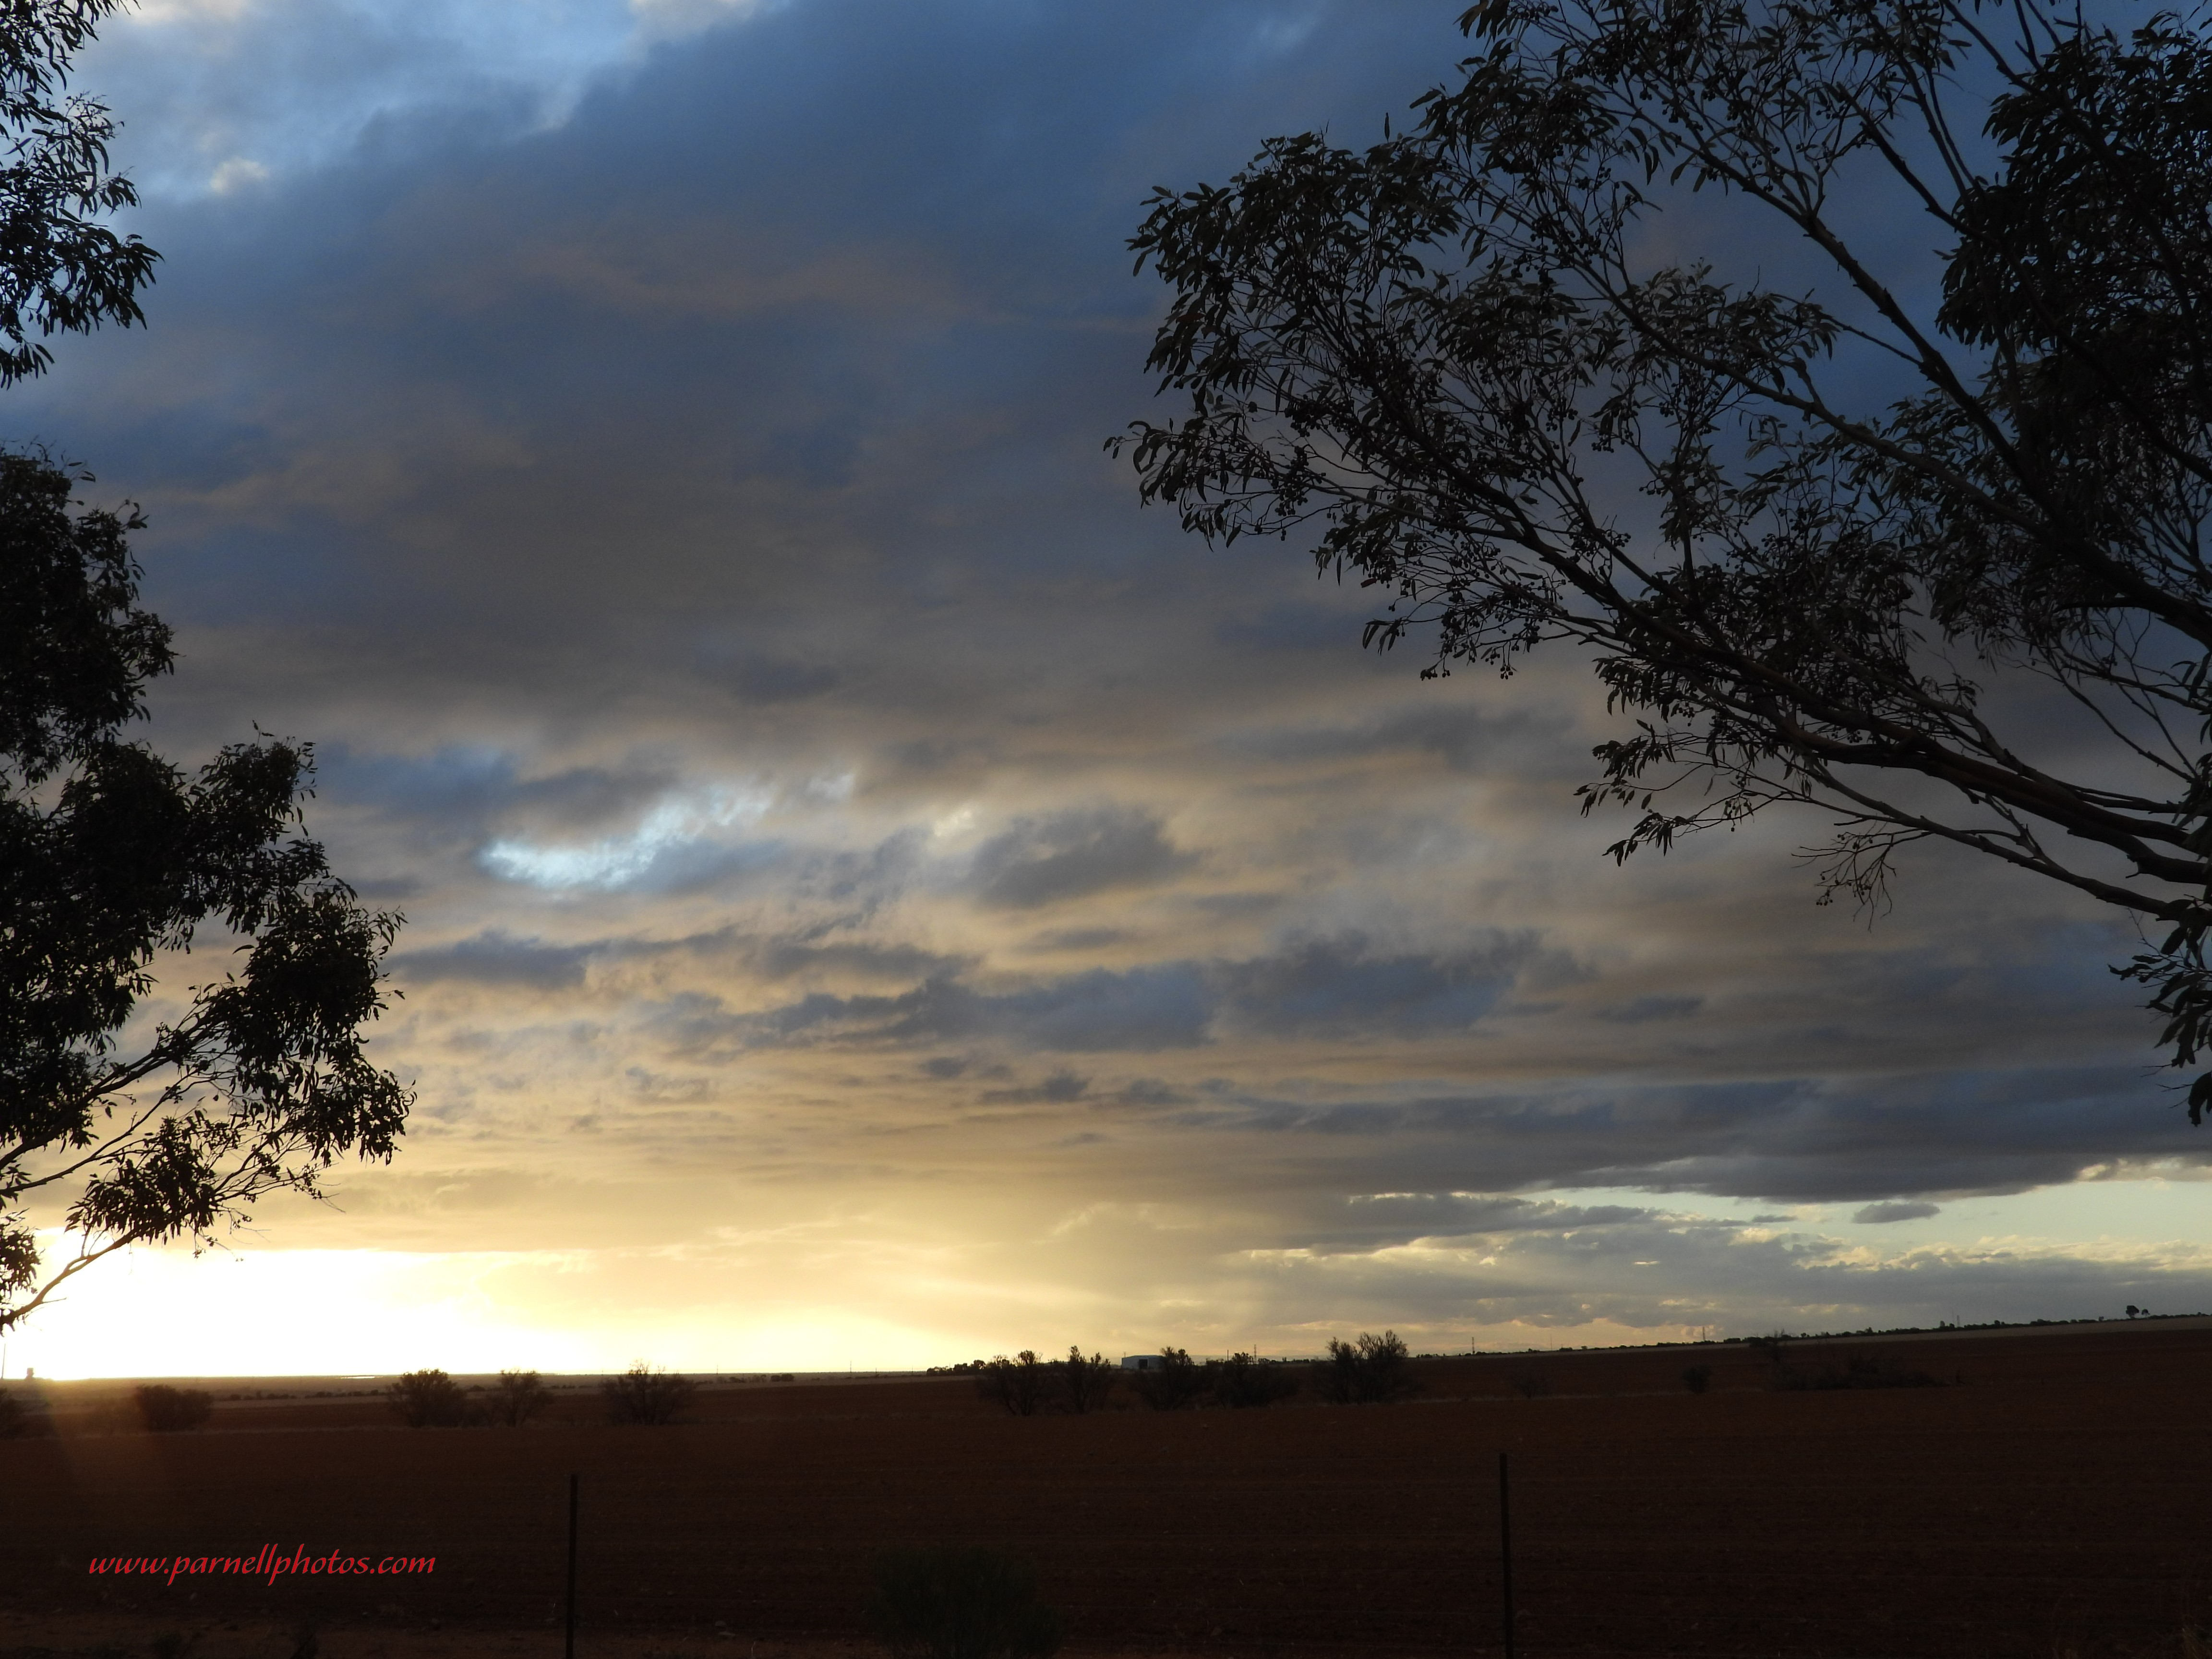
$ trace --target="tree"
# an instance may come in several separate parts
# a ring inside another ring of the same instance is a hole
[[[554,1399],[536,1370],[502,1370],[487,1407],[491,1420],[510,1428],[520,1428],[549,1407]]]
[[[981,1398],[1000,1405],[1011,1414],[1024,1416],[1036,1414],[1045,1406],[1054,1364],[1043,1361],[1034,1351],[1024,1349],[1012,1359],[1000,1354],[983,1364],[975,1382]]]
[[[146,1429],[155,1432],[179,1432],[200,1428],[212,1415],[214,1399],[210,1392],[156,1384],[140,1386],[134,1390],[134,1404]]]
[[[1188,413],[1126,435],[1146,501],[1172,502],[1194,532],[1309,538],[1318,564],[1387,595],[1367,642],[1431,641],[1431,676],[1477,664],[1507,673],[1539,646],[1580,648],[1633,731],[1600,746],[1582,805],[1626,805],[1636,816],[1614,858],[1788,802],[1829,813],[1837,833],[1816,850],[1822,897],[1885,904],[1895,853],[1923,839],[1966,847],[2163,925],[2161,939],[2117,970],[2148,986],[2170,1060],[2189,1066],[2212,1036],[2209,974],[2212,580],[2203,537],[2212,489],[2212,46],[2170,15],[2122,37],[2081,17],[1955,0],[1487,0],[1461,21],[1478,45],[1457,82],[1419,99],[1414,124],[1357,153],[1310,134],[1274,140],[1226,186],[1156,193],[1133,247],[1175,289],[1149,362]],[[1685,246],[1735,252],[1739,270],[1670,256]],[[2212,1103],[2210,1073],[2190,1087],[2192,1121]]]
[[[600,1389],[610,1423],[654,1426],[675,1423],[691,1403],[697,1387],[689,1377],[653,1368],[641,1359],[623,1375],[605,1380]]]
[[[0,128],[6,150],[0,162],[0,386],[42,373],[52,359],[43,340],[57,331],[86,332],[106,321],[127,326],[143,319],[136,292],[150,281],[158,254],[134,235],[119,236],[94,216],[136,204],[136,191],[127,178],[110,169],[108,150],[114,124],[100,101],[64,92],[72,58],[91,40],[97,24],[117,9],[117,0],[12,0],[0,13]]]
[[[1393,1330],[1378,1336],[1363,1332],[1352,1344],[1332,1338],[1328,1344],[1328,1369],[1324,1375],[1325,1392],[1333,1404],[1389,1403],[1416,1392],[1419,1386],[1411,1376],[1407,1346]]]
[[[0,1331],[16,1322],[90,1263],[133,1243],[188,1238],[202,1248],[274,1190],[319,1193],[319,1176],[344,1153],[389,1159],[412,1095],[366,1057],[364,1028],[384,1010],[381,962],[401,919],[365,909],[299,825],[314,764],[308,746],[266,738],[229,746],[191,778],[121,731],[143,711],[147,682],[172,667],[168,629],[136,604],[137,573],[125,537],[140,521],[103,511],[70,512],[70,489],[88,477],[21,453],[0,455]],[[171,998],[141,1047],[118,1053],[118,1036],[210,927],[233,951],[232,971]],[[74,1257],[45,1273],[25,1205],[67,1194],[63,1220],[83,1242]]]
[[[1108,1404],[1118,1369],[1101,1354],[1095,1352],[1086,1359],[1079,1346],[1072,1346],[1066,1358],[1050,1363],[1058,1383],[1058,1397],[1067,1410],[1075,1414],[1102,1409]]]
[[[461,1427],[468,1416],[467,1403],[463,1389],[444,1370],[434,1368],[408,1373],[398,1377],[386,1390],[387,1404],[408,1428]]]
[[[1133,1374],[1132,1381],[1135,1392],[1148,1407],[1157,1410],[1171,1410],[1195,1405],[1206,1390],[1206,1382],[1200,1367],[1193,1361],[1187,1350],[1164,1346],[1155,1366]]]

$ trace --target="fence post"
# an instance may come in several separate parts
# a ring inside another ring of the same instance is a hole
[[[568,1522],[566,1589],[564,1659],[574,1659],[578,1552],[579,1474],[572,1472],[569,1483]]]
[[[1501,1450],[1498,1455],[1498,1505],[1502,1574],[1502,1615],[1504,1659],[1515,1659],[1516,1650],[1508,1453]]]

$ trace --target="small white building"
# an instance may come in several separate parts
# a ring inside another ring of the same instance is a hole
[[[1160,1354],[1123,1355],[1119,1363],[1122,1370],[1139,1372],[1158,1370],[1164,1368],[1164,1359]]]

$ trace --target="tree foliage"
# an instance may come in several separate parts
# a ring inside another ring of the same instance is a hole
[[[1363,1332],[1351,1343],[1331,1338],[1327,1346],[1328,1358],[1323,1377],[1324,1393],[1332,1404],[1389,1404],[1417,1392],[1419,1386],[1412,1375],[1407,1346],[1393,1330],[1378,1336]]]
[[[1157,1365],[1131,1375],[1132,1389],[1148,1407],[1157,1410],[1172,1410],[1194,1406],[1204,1397],[1208,1385],[1203,1370],[1186,1350],[1171,1346],[1162,1348]]]
[[[264,736],[228,746],[191,776],[123,732],[143,711],[147,683],[172,667],[169,630],[136,604],[138,572],[126,544],[137,518],[71,507],[72,488],[87,478],[34,453],[0,454],[0,1330],[20,1319],[89,1263],[132,1243],[188,1239],[203,1247],[272,1191],[319,1192],[319,1176],[343,1154],[388,1160],[403,1130],[412,1094],[367,1056],[366,1029],[386,1007],[381,963],[401,918],[365,908],[301,826],[314,768],[309,746]],[[58,1268],[43,1269],[26,1206],[49,1201],[82,1246]],[[188,988],[175,984],[196,943],[210,931],[232,959],[229,969]]]
[[[1944,0],[1488,0],[1462,20],[1476,45],[1457,82],[1419,99],[1413,125],[1360,151],[1308,134],[1273,140],[1228,185],[1156,194],[1133,248],[1175,290],[1149,361],[1188,413],[1127,436],[1144,492],[1208,538],[1291,535],[1388,599],[1368,641],[1429,640],[1433,675],[1476,663],[1506,673],[1539,646],[1580,648],[1633,728],[1601,746],[1583,805],[1620,804],[1635,814],[1615,858],[1786,802],[1822,808],[1838,826],[1817,861],[1823,896],[1883,903],[1897,849],[1930,838],[1986,854],[2163,925],[2161,940],[2119,970],[2148,985],[2172,1062],[2189,1065],[2212,1038],[2212,980],[2204,962],[2211,837],[2212,572],[2203,545],[2212,462],[2212,50],[2200,28],[2165,15],[2124,35],[2076,15]],[[2190,1093],[2193,1120],[2212,1102],[2211,1076]]]
[[[134,235],[118,235],[99,217],[136,204],[136,189],[108,161],[114,124],[100,101],[64,91],[72,59],[91,40],[97,25],[117,9],[116,0],[10,0],[0,11],[0,386],[42,373],[52,359],[44,340],[58,331],[88,331],[106,321],[127,326],[143,319],[137,291],[150,281],[158,254]]]
[[[463,1426],[468,1416],[468,1403],[463,1389],[441,1370],[434,1368],[404,1374],[389,1385],[386,1392],[388,1407],[406,1427],[420,1429]]]
[[[513,1428],[521,1428],[551,1406],[554,1397],[536,1370],[501,1370],[496,1386],[489,1396],[486,1408],[492,1422]]]
[[[605,1380],[600,1389],[610,1423],[647,1426],[665,1425],[678,1422],[696,1395],[696,1385],[690,1377],[654,1368],[640,1360],[623,1374]]]
[[[181,1389],[169,1385],[152,1384],[138,1386],[133,1392],[134,1405],[145,1428],[153,1432],[181,1432],[203,1427],[210,1418],[215,1402],[211,1394],[204,1390]]]
[[[1094,1352],[1086,1358],[1079,1346],[1072,1345],[1066,1359],[1053,1362],[1059,1400],[1066,1410],[1075,1414],[1103,1409],[1110,1399],[1118,1369],[1101,1353]]]
[[[985,1363],[976,1375],[975,1384],[979,1395],[1016,1416],[1033,1416],[1044,1409],[1051,1398],[1054,1363],[1043,1361],[1033,1350],[1024,1349],[1012,1358],[1001,1354]]]

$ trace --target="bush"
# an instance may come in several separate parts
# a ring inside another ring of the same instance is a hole
[[[1057,1613],[1039,1599],[1033,1568],[1001,1553],[982,1548],[939,1547],[885,1553],[875,1564],[876,1592],[865,1610],[869,1626],[897,1659],[1047,1659],[1060,1644],[1060,1621]]]
[[[486,1408],[492,1421],[513,1428],[520,1428],[548,1407],[554,1399],[535,1370],[503,1370]]]
[[[136,1388],[134,1397],[139,1417],[147,1429],[155,1432],[176,1432],[197,1429],[205,1424],[210,1417],[214,1402],[212,1395],[205,1391],[179,1389],[164,1385],[147,1385]]]
[[[1852,1358],[1845,1366],[1826,1365],[1817,1371],[1806,1371],[1786,1366],[1778,1367],[1772,1375],[1770,1386],[1778,1391],[1802,1391],[1939,1387],[1940,1380],[1922,1370],[1897,1369],[1874,1357]]]
[[[1171,1347],[1162,1350],[1158,1368],[1131,1374],[1131,1385],[1138,1396],[1148,1407],[1157,1410],[1171,1410],[1194,1405],[1207,1386],[1200,1370],[1185,1350]]]
[[[12,1390],[0,1389],[0,1439],[41,1437],[52,1432],[51,1419],[44,1411],[31,1408]]]
[[[1251,1353],[1239,1352],[1221,1361],[1209,1362],[1205,1369],[1206,1382],[1215,1405],[1229,1408],[1242,1409],[1264,1407],[1297,1391],[1297,1381],[1285,1367],[1269,1366]]]
[[[463,1425],[468,1413],[463,1390],[442,1370],[430,1369],[402,1375],[386,1391],[389,1407],[410,1428],[454,1427]]]
[[[1054,1363],[1060,1404],[1075,1414],[1103,1408],[1109,1401],[1117,1369],[1097,1352],[1085,1360],[1079,1346],[1071,1346],[1066,1359]]]
[[[1002,1354],[984,1364],[975,1380],[978,1394],[1013,1414],[1022,1416],[1036,1414],[1045,1403],[1052,1370],[1033,1351],[1024,1349],[1011,1360]]]
[[[1547,1375],[1535,1372],[1517,1374],[1512,1380],[1511,1386],[1525,1398],[1533,1399],[1548,1396],[1552,1392],[1552,1384]]]
[[[1682,1380],[1687,1390],[1694,1395],[1701,1395],[1708,1391],[1714,1369],[1709,1364],[1697,1364],[1686,1368],[1681,1374]]]
[[[1377,1337],[1363,1332],[1352,1345],[1331,1338],[1328,1346],[1328,1361],[1323,1381],[1326,1395],[1334,1404],[1389,1403],[1419,1390],[1410,1373],[1409,1353],[1405,1342],[1390,1330]]]
[[[606,1380],[600,1388],[611,1423],[660,1426],[675,1422],[690,1405],[696,1391],[696,1384],[685,1376],[652,1368],[641,1360],[620,1376]]]

